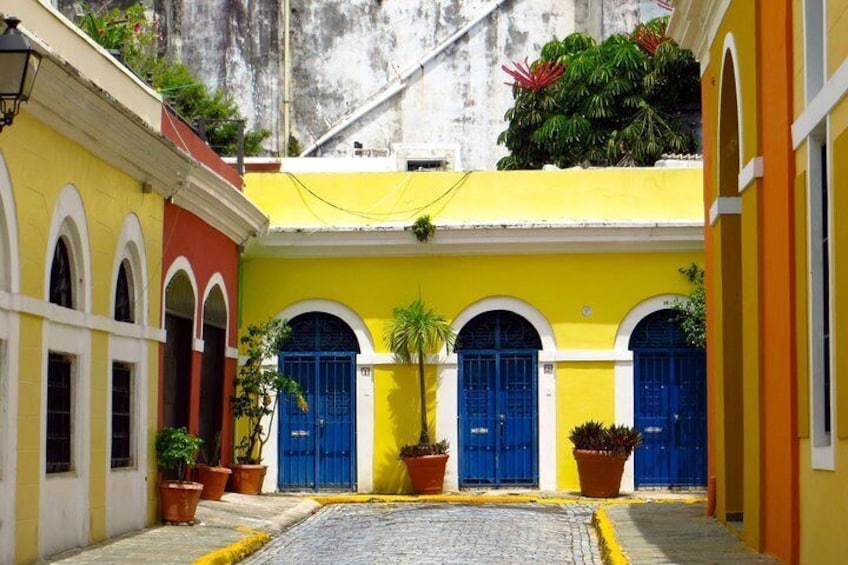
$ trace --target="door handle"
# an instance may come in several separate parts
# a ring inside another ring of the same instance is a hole
[[[319,417],[318,422],[319,427],[323,429],[325,425],[325,420],[323,417]]]
[[[505,415],[503,414],[499,414],[497,418],[499,423],[503,426],[505,423]]]
[[[679,421],[679,414],[677,413],[676,412],[673,416],[674,423],[678,423]]]

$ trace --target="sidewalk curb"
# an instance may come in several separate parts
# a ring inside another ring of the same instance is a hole
[[[599,544],[601,555],[605,565],[629,565],[630,561],[625,555],[618,541],[615,529],[604,508],[599,508],[594,512],[592,523],[598,535]]]
[[[207,554],[194,561],[193,565],[229,565],[237,562],[245,558],[258,550],[271,540],[271,536],[263,532],[254,531],[246,528],[235,528],[239,531],[249,534],[248,536],[240,541]]]
[[[312,496],[308,498],[321,505],[340,504],[375,503],[401,503],[434,502],[457,504],[481,505],[488,504],[520,504],[529,503],[558,505],[567,504],[588,504],[601,506],[629,504],[656,504],[682,502],[687,503],[695,503],[706,500],[700,497],[682,500],[649,500],[638,498],[623,499],[619,498],[603,499],[582,497],[578,495],[565,497],[548,497],[533,495],[478,495],[456,494],[420,495],[345,494],[338,495]]]

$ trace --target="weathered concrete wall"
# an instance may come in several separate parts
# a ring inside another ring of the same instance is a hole
[[[458,161],[451,164],[462,169],[492,169],[505,151],[495,143],[504,126],[503,115],[513,102],[501,65],[537,58],[542,46],[554,36],[562,37],[579,30],[599,38],[631,29],[637,21],[662,13],[653,0],[508,0],[405,82],[405,87],[309,153],[316,156],[354,155],[354,141],[362,144],[366,154],[384,155],[413,146],[422,157],[431,146],[442,154],[458,146]],[[431,0],[423,3],[406,0],[292,0],[292,132],[306,149],[335,125],[398,82],[399,76],[489,6],[493,0]],[[144,0],[161,18],[166,51],[189,66],[207,85],[224,88],[235,98],[250,127],[266,127],[273,133],[265,148],[274,155],[280,152],[283,71],[282,42],[283,0]],[[126,0],[110,0],[113,5]]]

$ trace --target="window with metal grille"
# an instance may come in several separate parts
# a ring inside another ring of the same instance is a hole
[[[114,362],[112,366],[112,412],[111,445],[111,468],[131,467],[132,463],[132,375],[131,365],[124,363]]]
[[[354,333],[347,323],[336,316],[321,312],[310,312],[293,317],[289,322],[291,333],[289,339],[285,341],[281,349],[284,352],[360,352],[358,342]]]
[[[529,321],[517,314],[503,310],[493,310],[476,316],[462,328],[457,338],[455,350],[493,350],[516,349],[520,350],[531,349],[541,350],[542,346],[539,334]]]
[[[821,166],[820,201],[820,230],[821,281],[820,286],[821,298],[821,336],[822,358],[821,384],[823,397],[823,409],[822,413],[824,432],[828,435],[831,431],[831,362],[830,313],[831,309],[830,298],[830,254],[829,231],[829,198],[827,156],[827,144],[822,144],[820,151]]]
[[[123,322],[134,323],[134,304],[132,288],[132,282],[130,278],[130,270],[126,260],[123,260],[120,265],[116,282],[115,301],[115,320]]]
[[[692,348],[677,321],[675,311],[668,309],[664,309],[652,313],[641,320],[632,333],[629,344],[629,349],[647,349]]]
[[[46,455],[46,473],[58,473],[70,471],[72,463],[72,425],[73,393],[72,370],[73,362],[71,357],[63,354],[50,353],[48,359],[47,408]]]
[[[49,298],[50,302],[66,308],[74,308],[73,295],[73,280],[72,267],[68,250],[67,245],[64,239],[60,238],[57,242],[55,249],[51,268]]]

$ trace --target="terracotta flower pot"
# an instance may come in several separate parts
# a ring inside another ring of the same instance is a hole
[[[573,453],[577,463],[582,496],[602,498],[610,498],[619,496],[621,479],[625,463],[628,457],[624,455],[613,455],[606,452],[582,450],[574,449]]]
[[[448,453],[447,454],[431,455],[404,458],[403,460],[406,465],[408,473],[412,483],[412,487],[415,494],[437,494],[442,492],[446,463],[449,457]]]
[[[202,483],[175,481],[163,481],[159,483],[160,505],[160,511],[163,521],[178,523],[193,523],[196,510],[203,487]]]
[[[267,466],[259,465],[234,464],[229,466],[232,471],[228,491],[244,494],[260,494],[265,475],[267,470]]]
[[[232,470],[226,467],[216,466],[212,467],[205,465],[196,465],[194,476],[195,480],[203,484],[203,490],[200,498],[211,500],[220,500],[225,490],[226,485],[230,475],[232,474]]]

